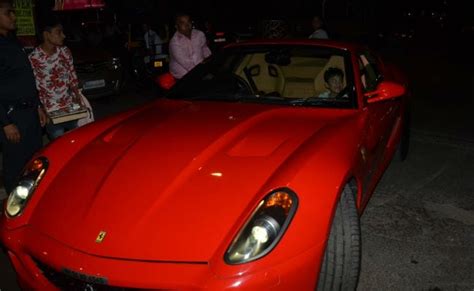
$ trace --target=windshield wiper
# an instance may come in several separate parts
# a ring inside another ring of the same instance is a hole
[[[290,104],[295,105],[307,105],[318,106],[327,103],[327,100],[320,98],[316,96],[312,96],[314,97],[308,97],[295,99],[291,101],[290,100]]]
[[[232,94],[226,93],[228,94],[214,94],[198,95],[181,99],[184,99],[196,101],[199,100],[220,101],[241,102],[246,102],[265,103],[265,102],[277,104],[287,104],[295,106],[311,106],[334,107],[338,107],[342,104],[347,102],[347,100],[336,99],[330,98],[309,97],[301,98],[296,99],[273,95],[254,95]]]
[[[267,97],[260,96],[258,95],[254,95],[235,93],[212,93],[208,94],[203,94],[190,97],[183,99],[196,100],[216,100],[235,101],[245,101],[262,99]],[[278,97],[270,97],[270,96],[267,98],[280,98]]]
[[[215,101],[213,100],[220,101],[236,101],[240,100],[240,96],[239,96],[235,94],[205,94],[201,95],[198,95],[190,97],[185,97],[181,99],[194,100],[206,100]]]
[[[313,106],[334,107],[341,107],[342,104],[344,104],[348,103],[348,99],[346,98],[322,98],[315,96],[311,97],[308,97],[295,99],[289,102],[291,104],[295,106],[302,106],[306,105]]]
[[[264,100],[281,101],[287,101],[290,99],[285,97],[274,95],[260,95],[256,94],[258,95],[247,95],[246,97],[250,99],[252,98],[256,100]]]

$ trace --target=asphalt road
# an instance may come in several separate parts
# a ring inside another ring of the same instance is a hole
[[[474,170],[474,143],[458,140],[454,140],[417,131],[412,137],[410,158],[403,162],[394,160],[385,174],[371,200],[361,220],[362,232],[362,260],[361,275],[358,290],[474,290],[474,195],[474,181],[472,177]]]
[[[433,49],[429,51],[421,49],[393,54],[393,60],[404,68],[412,82],[413,97],[412,102],[412,134],[409,158],[404,162],[394,159],[381,180],[361,219],[362,233],[362,264],[358,290],[461,290],[474,291],[474,117],[472,113],[474,106],[472,59],[457,46],[447,48]]]
[[[459,59],[447,59],[436,55],[428,57],[414,54],[411,60],[401,63],[415,82],[412,106],[413,117],[411,147],[408,159],[403,162],[394,160],[381,180],[362,218],[362,264],[358,290],[474,290],[474,118],[471,112],[474,107],[472,85],[474,80],[470,63]],[[128,92],[111,103],[100,101],[93,102],[98,118],[150,100],[149,96]],[[15,276],[4,254],[0,252],[0,291],[13,291],[19,289],[15,283]],[[453,76],[452,71],[464,73]]]

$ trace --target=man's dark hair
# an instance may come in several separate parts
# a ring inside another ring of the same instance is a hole
[[[344,77],[344,72],[339,68],[335,67],[331,67],[327,69],[324,74],[324,79],[327,84],[331,78],[335,76],[340,76],[342,80]]]
[[[176,24],[178,19],[178,18],[183,17],[189,17],[191,21],[192,19],[192,18],[190,14],[185,12],[179,12],[177,14],[176,12],[174,19]]]
[[[53,15],[44,15],[41,20],[38,26],[38,39],[41,43],[42,42],[44,41],[43,34],[45,32],[51,32],[53,28],[63,25],[61,21],[56,15],[52,14]]]
[[[39,32],[41,33],[46,31],[51,32],[53,28],[54,28],[63,24],[62,23],[60,19],[55,15],[54,14],[52,15],[48,15],[44,16],[39,26]]]

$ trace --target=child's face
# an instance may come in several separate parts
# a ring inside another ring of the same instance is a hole
[[[63,32],[63,27],[60,25],[53,27],[50,32],[46,31],[44,33],[45,40],[49,41],[52,44],[56,46],[62,46],[64,42],[65,36]]]
[[[336,95],[342,91],[343,87],[343,81],[341,76],[337,75],[330,77],[327,84],[326,82],[326,85],[331,94],[335,96]]]

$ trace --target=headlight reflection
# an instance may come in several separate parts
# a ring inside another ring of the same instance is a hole
[[[40,157],[29,164],[26,168],[19,181],[17,185],[10,194],[7,201],[6,208],[6,212],[9,217],[14,217],[19,215],[23,210],[32,194],[44,175],[47,169],[48,165],[48,160],[44,157]]]
[[[234,240],[227,252],[225,258],[226,262],[230,264],[236,264],[245,263],[259,258],[270,252],[276,245],[288,226],[296,210],[297,204],[297,200],[296,195],[288,190],[280,190],[270,194],[260,202],[252,216]]]

